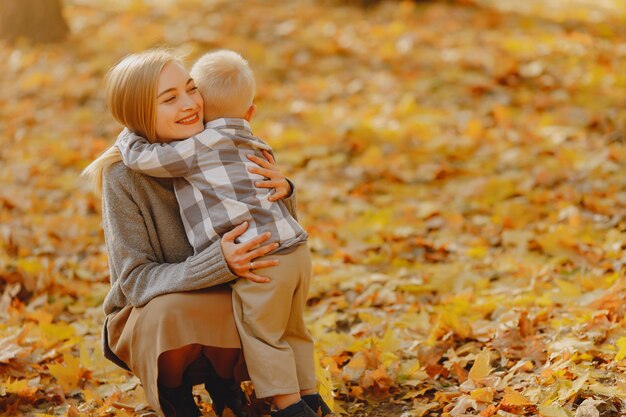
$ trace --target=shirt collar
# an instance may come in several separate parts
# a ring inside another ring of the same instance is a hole
[[[242,130],[246,131],[252,135],[252,130],[250,126],[248,121],[242,118],[220,118],[218,119],[212,120],[206,123],[205,126],[206,129],[227,129]]]

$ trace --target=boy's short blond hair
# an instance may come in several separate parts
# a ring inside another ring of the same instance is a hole
[[[238,53],[228,50],[219,50],[202,55],[189,71],[204,100],[204,110],[205,122],[224,117],[243,118],[253,103],[255,92],[255,83],[254,76],[246,60]]]

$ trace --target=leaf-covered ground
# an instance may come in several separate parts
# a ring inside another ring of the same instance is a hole
[[[179,45],[191,61],[208,49],[236,49],[248,58],[257,76],[259,112],[253,127],[275,147],[280,164],[298,186],[300,219],[310,233],[315,272],[307,316],[317,344],[322,391],[334,390],[336,410],[359,416],[541,415],[547,417],[623,415],[626,411],[626,283],[626,4],[621,0],[470,0],[450,2],[384,2],[367,8],[357,1],[141,1],[67,0],[65,13],[74,34],[65,44],[47,46],[0,44],[0,397],[0,415],[127,416],[150,413],[137,380],[108,363],[100,354],[101,303],[109,286],[100,220],[100,201],[78,177],[81,169],[112,142],[119,129],[103,106],[103,74],[123,55],[159,44]]]

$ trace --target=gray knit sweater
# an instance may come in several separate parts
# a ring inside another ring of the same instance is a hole
[[[195,290],[222,284],[238,278],[229,270],[222,254],[220,240],[194,256],[193,249],[187,240],[174,192],[173,182],[181,179],[155,178],[135,172],[118,162],[105,169],[103,177],[102,206],[103,226],[109,258],[111,288],[103,303],[104,313],[109,315],[129,304],[136,307],[145,305],[153,298],[162,294]],[[291,196],[283,200],[292,216],[296,218],[295,191]]]

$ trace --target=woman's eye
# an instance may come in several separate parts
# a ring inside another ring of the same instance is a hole
[[[187,91],[190,93],[196,93],[198,89],[199,88],[195,86],[191,88]]]
[[[169,103],[174,101],[176,97],[175,96],[171,96],[164,100],[164,103]]]

